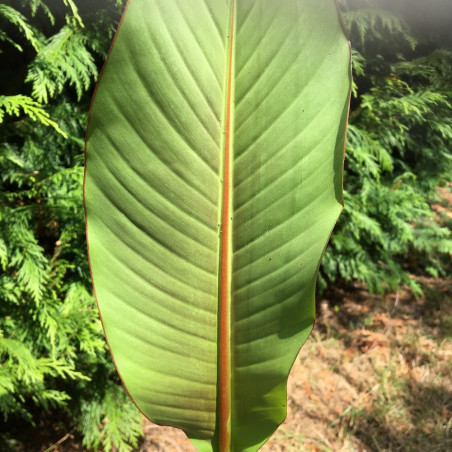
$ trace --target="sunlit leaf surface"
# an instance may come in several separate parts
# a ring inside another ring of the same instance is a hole
[[[120,375],[140,410],[154,422],[182,427],[200,451],[257,451],[286,416],[286,384],[289,370],[314,321],[314,297],[316,274],[324,247],[342,207],[342,164],[350,82],[350,50],[333,0],[130,0],[95,95],[88,128],[85,191],[90,263],[103,324]]]

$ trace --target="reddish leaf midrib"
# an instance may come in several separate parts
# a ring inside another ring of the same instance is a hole
[[[226,91],[225,126],[224,148],[222,208],[222,228],[220,254],[219,328],[219,440],[220,452],[230,452],[231,391],[231,358],[230,345],[231,297],[230,292],[231,282],[230,267],[231,207],[231,128],[232,104],[232,85],[234,30],[234,6],[235,0],[231,0],[228,59]]]

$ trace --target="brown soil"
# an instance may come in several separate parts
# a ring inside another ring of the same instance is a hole
[[[417,279],[424,289],[425,296],[416,299],[406,290],[384,296],[371,295],[359,286],[351,289],[335,289],[319,302],[318,317],[314,331],[300,352],[291,372],[288,385],[288,417],[263,448],[261,452],[368,452],[373,451],[452,452],[452,280]],[[30,438],[16,450],[22,452],[44,452],[50,445],[53,452],[84,452],[80,439],[75,431],[67,432],[54,422],[49,429],[44,424],[34,436],[23,433]],[[183,431],[146,422],[144,426],[144,437],[139,448],[134,452],[196,452]]]
[[[311,336],[300,352],[290,375],[288,386],[288,417],[263,448],[261,452],[312,451],[318,452],[373,451],[452,451],[452,308],[451,304],[452,282],[421,279],[426,295],[418,300],[405,291],[385,296],[371,295],[358,286],[352,291],[336,290],[320,302],[319,317]],[[147,422],[145,426],[145,439],[138,452],[196,452],[190,443],[183,432],[169,427],[160,427]]]

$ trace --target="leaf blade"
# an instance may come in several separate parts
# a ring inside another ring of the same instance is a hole
[[[212,111],[205,86],[216,88],[220,74],[215,74],[197,46],[192,43],[183,52],[193,49],[184,60],[174,42],[187,42],[181,38],[168,36],[168,31],[160,26],[170,15],[177,24],[172,33],[183,33],[190,28],[186,23],[184,5],[173,2],[153,2],[154,14],[152,18],[142,14],[147,2],[136,2],[129,5],[99,86],[88,130],[87,149],[86,202],[90,243],[90,260],[104,325],[118,367],[130,393],[143,411],[148,411],[149,399],[154,401],[152,419],[160,423],[183,426],[186,431],[199,430],[201,436],[215,429],[216,372],[216,292],[218,213],[216,207],[219,195],[218,168],[220,133],[218,116],[221,110]],[[195,138],[211,144],[216,133],[216,153],[208,152],[205,146],[192,150]],[[185,335],[197,337],[200,345],[192,345],[188,356],[179,351],[185,346]],[[193,69],[187,61],[196,61],[204,70],[195,83],[190,74]],[[134,71],[121,72],[122,62],[135,58]],[[142,31],[141,40],[131,39],[133,46],[126,45],[136,25]],[[193,413],[193,394],[197,395],[204,412]],[[153,340],[138,334],[134,337],[137,326],[136,316],[140,331],[154,331]],[[185,93],[178,85],[180,74],[186,77]],[[147,130],[137,125],[144,120],[152,125]],[[97,199],[103,200],[104,210],[98,209]],[[161,385],[161,375],[167,375],[168,383]],[[120,123],[120,133],[109,126]],[[95,240],[109,245],[93,247]],[[132,162],[127,149],[135,150]],[[148,59],[137,58],[144,50]],[[91,154],[89,148],[105,150]],[[162,399],[167,399],[167,408],[163,407]],[[111,290],[110,277],[116,281]],[[145,109],[136,109],[143,102]],[[161,193],[166,186],[170,193]],[[186,101],[188,91],[192,101]],[[96,116],[96,110],[106,112]],[[158,146],[152,144],[158,136]],[[102,304],[104,298],[112,302]],[[110,212],[118,213],[112,219]]]
[[[86,206],[91,267],[105,330],[123,380],[140,409],[155,422],[182,427],[201,450],[230,450],[253,450],[257,450],[285,417],[286,378],[298,350],[308,335],[314,321],[314,292],[317,269],[327,239],[342,207],[342,162],[349,87],[349,48],[332,1],[324,0],[320,9],[317,2],[290,0],[278,3],[265,0],[251,2],[131,0],[95,96],[87,138]],[[224,188],[224,175],[229,119],[231,158],[231,191]],[[325,14],[330,29],[322,45],[312,46],[309,39],[325,26]],[[217,295],[221,289],[231,301],[222,312]],[[232,21],[227,9],[235,4],[236,26],[228,33]],[[341,65],[333,81],[323,75],[337,64]],[[231,196],[231,212],[222,208],[225,198]],[[222,269],[220,262],[230,253],[231,259]],[[221,378],[221,366],[232,366]],[[220,412],[230,398],[231,409]],[[219,337],[218,330],[223,323],[226,327]],[[228,64],[228,50],[235,52]],[[318,85],[325,89],[318,99]],[[325,101],[336,90],[337,96]],[[311,81],[320,74],[321,81]]]
[[[234,212],[234,297],[235,351],[234,398],[236,429],[234,450],[254,450],[264,424],[269,434],[285,419],[286,379],[299,348],[310,332],[314,319],[314,295],[317,270],[324,247],[342,207],[342,164],[349,83],[349,49],[332,2],[282,2],[260,1],[250,11],[240,13],[240,8],[246,9],[246,4],[238,2],[236,71],[235,162],[234,170],[236,201]]]

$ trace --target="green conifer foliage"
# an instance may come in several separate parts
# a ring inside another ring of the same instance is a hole
[[[2,59],[0,105],[0,406],[0,450],[9,450],[15,442],[9,427],[19,423],[38,423],[37,412],[66,413],[68,431],[75,429],[82,432],[85,446],[110,450],[130,450],[141,434],[140,416],[120,385],[105,342],[93,296],[87,263],[82,195],[84,133],[90,98],[100,63],[106,54],[120,12],[110,2],[98,2],[95,12],[79,10],[75,1],[47,2],[32,1],[0,3]]]
[[[450,150],[452,146],[452,91],[450,81],[452,70],[452,50],[440,47],[446,44],[409,23],[386,1],[347,0],[342,3],[344,18],[351,35],[355,82],[347,141],[345,168],[345,209],[339,220],[322,264],[323,274],[329,282],[339,278],[349,282],[362,281],[373,291],[393,290],[402,283],[409,285],[417,295],[422,289],[410,278],[411,273],[429,274],[435,277],[450,274],[450,256],[452,252],[452,236],[447,217],[438,218],[431,206],[441,201],[436,188],[448,185],[452,179],[452,160]]]

